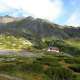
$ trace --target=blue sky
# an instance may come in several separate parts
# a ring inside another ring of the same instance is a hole
[[[8,15],[16,17],[17,17],[21,16],[19,17],[26,16],[24,17],[31,16],[32,16],[36,18],[38,17],[39,18],[47,19],[55,23],[62,24],[62,25],[66,25],[79,26],[80,24],[80,0],[0,0],[0,16]]]

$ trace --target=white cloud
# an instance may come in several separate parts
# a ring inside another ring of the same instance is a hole
[[[72,26],[76,26],[74,27],[80,26],[80,14],[79,16],[80,12],[80,11],[75,11],[70,17],[67,21],[66,24]]]
[[[4,11],[4,9],[5,11],[7,7],[1,4],[0,5],[0,12]]]
[[[3,4],[3,6],[1,2],[0,0],[0,6],[2,5],[2,8],[1,6],[0,9],[2,10],[6,9],[4,10],[9,9],[16,9],[21,10],[26,13],[25,16],[27,16],[27,13],[32,16],[34,17],[43,18],[51,20],[55,19],[59,17],[61,13],[63,8],[62,9],[63,5],[62,0],[2,0]]]

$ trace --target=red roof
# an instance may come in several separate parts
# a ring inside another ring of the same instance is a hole
[[[50,47],[47,49],[59,51],[59,48],[55,47]]]

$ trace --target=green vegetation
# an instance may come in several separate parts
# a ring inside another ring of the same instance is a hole
[[[62,40],[56,39],[43,39],[44,44],[48,47],[49,46],[54,46],[59,48],[61,52],[73,55],[77,55],[75,56],[80,55],[79,52],[80,54],[80,40],[73,40],[69,39],[65,40],[60,39]]]
[[[72,44],[70,44],[64,40],[58,40],[58,39],[49,41],[45,40],[47,41],[41,41],[40,39],[40,42],[38,41],[39,39],[35,43],[35,45],[24,38],[18,38],[13,36],[7,35],[1,35],[0,38],[0,48],[5,49],[22,49],[26,50],[30,48],[34,49],[32,50],[33,54],[37,53],[37,57],[30,57],[24,56],[26,57],[21,57],[17,55],[16,56],[14,55],[10,56],[12,55],[5,55],[7,56],[2,55],[2,57],[0,54],[0,73],[2,74],[6,74],[2,77],[0,77],[1,78],[3,78],[4,80],[8,80],[6,79],[8,78],[4,79],[5,77],[5,75],[10,75],[8,76],[20,78],[24,80],[78,80],[80,79],[79,75],[80,77],[80,56],[78,55],[74,56],[70,57],[72,56],[66,56],[72,52],[72,53],[79,54],[78,50],[80,49],[75,46],[72,46]],[[46,49],[49,45],[52,45],[58,47],[60,49],[60,53],[47,52],[46,50],[42,50],[42,49]],[[42,56],[40,56],[38,55],[42,54]],[[15,46],[13,45],[14,43],[15,45]],[[67,54],[65,55],[62,54]],[[74,51],[75,50],[77,51]]]
[[[26,79],[31,80],[64,80],[66,79],[71,80],[73,78],[73,74],[72,71],[64,67],[65,66],[61,64],[57,56],[56,55],[56,60],[54,56],[52,57],[46,55],[46,56],[39,58],[28,58],[20,57],[16,56],[18,57],[14,57],[2,56],[3,59],[5,57],[7,61],[7,58],[16,58],[16,60],[14,61],[8,61],[8,62],[6,61],[0,62],[0,73],[6,74],[11,76],[15,76],[23,79],[24,80],[28,80]]]
[[[20,78],[24,80],[79,80],[80,78],[80,57],[76,58],[77,57],[70,58],[72,57],[62,56],[56,56],[55,54],[51,55],[48,54],[48,55],[45,54],[44,56],[39,58],[33,57],[34,58],[30,57],[31,58],[26,57],[12,56],[0,56],[0,60],[1,58],[5,59],[4,61],[0,61],[0,73],[6,75],[10,75],[8,76]],[[7,59],[11,59],[14,58],[16,59],[13,61],[7,61]],[[3,79],[6,80],[8,79]],[[1,76],[0,78],[2,78]]]
[[[80,40],[65,40],[66,43],[70,45],[79,49],[80,49]]]
[[[9,23],[8,23],[4,25],[4,23],[0,25],[0,62],[0,80],[37,80],[80,80],[80,28],[75,28],[71,26],[64,26],[64,28],[60,25],[54,24],[48,21],[41,19],[35,19],[32,17],[27,17],[27,18]],[[58,47],[60,51],[59,53],[53,52],[47,52],[47,50],[49,46],[51,46]],[[8,55],[3,55],[1,54],[8,50],[12,50],[11,51]],[[14,54],[9,54],[13,52]],[[14,53],[13,50],[16,50]],[[19,53],[21,54],[17,54],[17,52]],[[32,55],[30,56],[27,55]],[[12,79],[13,78],[15,79]]]
[[[32,43],[24,38],[20,38],[9,35],[0,35],[0,49],[17,49],[26,48],[26,49],[32,46]]]

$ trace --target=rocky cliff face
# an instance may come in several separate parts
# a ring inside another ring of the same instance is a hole
[[[0,16],[0,24],[4,24],[16,21],[20,20],[21,18],[12,17],[7,15],[5,16]]]

